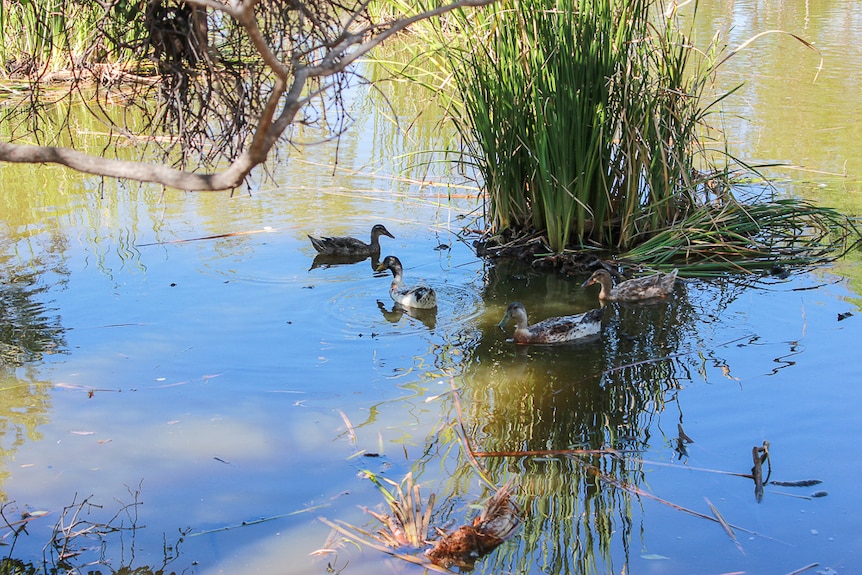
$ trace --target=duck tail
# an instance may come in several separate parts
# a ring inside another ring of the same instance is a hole
[[[320,239],[310,236],[312,235],[307,235],[311,243],[315,249],[319,252],[323,252],[325,247]]]

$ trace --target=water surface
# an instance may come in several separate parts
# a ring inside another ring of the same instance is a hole
[[[269,180],[233,194],[191,194],[107,184],[51,168],[4,166],[0,189],[0,333],[3,345],[0,486],[9,522],[23,511],[49,513],[30,522],[10,555],[37,563],[56,523],[73,521],[63,508],[89,500],[78,520],[139,528],[104,536],[110,566],[204,573],[418,572],[417,568],[372,550],[334,544],[320,516],[376,530],[362,506],[381,509],[383,500],[363,469],[397,481],[411,471],[425,493],[438,493],[436,525],[450,528],[467,521],[486,492],[463,450],[462,429],[476,451],[617,449],[621,458],[550,456],[482,458],[495,482],[516,478],[526,518],[522,531],[477,565],[478,572],[567,573],[787,573],[817,562],[822,573],[857,571],[862,565],[856,449],[862,388],[854,361],[860,339],[859,258],[855,253],[838,265],[791,276],[681,281],[672,297],[651,306],[611,305],[600,340],[564,347],[514,346],[496,325],[510,301],[523,301],[533,320],[597,307],[596,292],[579,288],[585,278],[551,275],[522,264],[479,260],[462,230],[477,218],[475,190],[442,164],[427,166],[409,152],[443,147],[445,139],[432,111],[410,131],[386,121],[389,111],[365,103],[340,148],[321,144],[288,154]],[[727,126],[740,157],[787,162],[779,191],[807,195],[857,214],[861,166],[853,133],[862,105],[852,87],[862,63],[858,2],[829,2],[816,14],[790,2],[721,2],[700,7],[698,38],[722,27],[733,46],[761,29],[784,28],[816,42],[826,61],[816,83],[810,83],[818,59],[790,40],[768,37],[729,63],[721,84],[747,80],[735,109],[749,121]],[[374,223],[384,223],[397,239],[382,238],[383,251],[404,261],[406,282],[423,280],[438,290],[442,305],[431,318],[399,313],[388,297],[389,276],[373,272],[370,260],[351,265],[313,267],[314,252],[305,235],[366,234]],[[769,487],[759,503],[749,478],[753,449],[769,442],[773,480],[822,480],[812,487]],[[72,564],[81,567],[101,556],[99,540],[78,536],[70,542]],[[688,511],[712,517],[709,502],[737,529],[735,544],[718,524]],[[323,547],[336,547],[337,555],[310,556]],[[680,442],[680,427],[693,443]]]

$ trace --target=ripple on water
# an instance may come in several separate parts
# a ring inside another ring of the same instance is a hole
[[[394,302],[390,297],[387,289],[369,290],[367,285],[351,286],[331,295],[326,302],[326,310],[329,320],[334,326],[340,321],[342,333],[348,336],[361,337],[373,335],[377,337],[406,336],[430,332],[446,333],[457,331],[479,316],[482,311],[482,301],[478,294],[464,287],[447,284],[440,285],[427,283],[437,291],[438,305],[437,310],[425,310],[405,308]]]

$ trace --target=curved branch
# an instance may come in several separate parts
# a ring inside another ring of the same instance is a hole
[[[292,62],[289,66],[281,61],[266,41],[259,27],[254,10],[259,0],[221,2],[217,0],[185,0],[188,4],[219,11],[233,18],[245,31],[266,67],[273,73],[275,80],[255,125],[248,146],[221,172],[199,173],[151,163],[107,158],[61,147],[18,144],[0,141],[0,162],[59,164],[83,173],[159,184],[186,191],[216,191],[239,187],[254,168],[266,162],[269,153],[309,99],[305,89],[310,78],[338,75],[379,44],[417,22],[461,8],[489,5],[497,0],[460,0],[405,18],[382,24],[373,24],[352,33],[344,28],[333,44],[326,48],[317,64],[304,66]],[[355,22],[359,14],[355,12],[349,22]],[[316,49],[325,48],[326,41]]]
[[[341,71],[374,48],[392,36],[404,30],[417,22],[442,15],[457,9],[468,7],[479,7],[491,4],[498,0],[458,0],[458,1],[429,10],[423,12],[407,18],[400,19],[390,23],[383,31],[365,42],[361,42],[362,38],[377,29],[381,28],[381,25],[374,25],[352,34],[344,33],[341,42],[330,50],[320,65],[308,68],[308,76],[322,76],[335,74]],[[346,53],[353,46],[357,46],[354,51]]]
[[[36,163],[59,164],[83,173],[160,184],[182,190],[191,191],[214,191],[231,189],[239,186],[254,167],[261,163],[255,160],[247,153],[242,153],[226,170],[216,173],[202,174],[176,169],[164,165],[99,157],[63,147],[25,145],[13,144],[0,141],[0,161],[12,163]]]

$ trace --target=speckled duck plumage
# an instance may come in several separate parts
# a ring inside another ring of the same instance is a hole
[[[408,287],[403,284],[403,267],[399,259],[394,256],[387,256],[380,264],[377,268],[377,271],[383,271],[389,269],[393,275],[393,279],[390,288],[390,295],[393,300],[401,305],[409,308],[422,309],[433,309],[437,307],[437,296],[433,288],[423,285],[419,285]]]
[[[599,299],[605,301],[633,301],[663,298],[673,291],[677,275],[677,268],[668,273],[657,273],[653,275],[624,281],[614,286],[609,272],[604,269],[598,269],[581,287],[586,287],[598,283],[601,287]]]
[[[571,342],[598,334],[601,329],[604,308],[591,310],[582,314],[549,318],[529,326],[526,310],[520,302],[513,302],[508,306],[503,318],[499,324],[499,328],[504,328],[511,319],[517,324],[512,339],[517,343],[531,343],[550,344]]]

